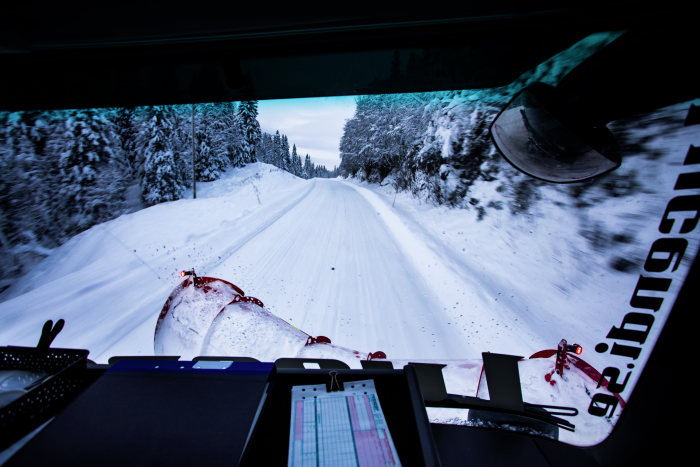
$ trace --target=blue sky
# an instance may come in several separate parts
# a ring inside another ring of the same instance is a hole
[[[339,151],[338,147],[345,121],[353,116],[355,107],[355,96],[306,98],[288,99],[264,100],[258,101],[258,117],[262,130],[273,134],[278,130],[283,134],[287,135],[290,146],[296,144],[298,154],[303,158],[306,154],[310,155],[313,163],[325,165],[329,170],[340,164]]]

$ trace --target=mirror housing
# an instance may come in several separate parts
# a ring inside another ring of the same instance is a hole
[[[584,181],[615,169],[620,165],[621,160],[612,135],[604,124],[592,124],[586,113],[571,108],[557,93],[556,89],[543,83],[534,83],[518,93],[498,115],[491,126],[490,133],[497,148],[506,160],[517,169],[533,177],[550,182],[559,183],[567,183]]]

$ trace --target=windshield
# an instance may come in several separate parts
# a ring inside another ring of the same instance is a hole
[[[0,344],[35,346],[45,320],[67,320],[53,346],[90,349],[90,359],[101,363],[117,355],[239,355],[267,361],[289,356],[323,356],[340,359],[358,369],[360,357],[387,358],[397,367],[408,362],[441,362],[448,392],[489,398],[482,380],[482,351],[522,356],[520,378],[525,402],[578,407],[577,431],[560,435],[563,441],[585,446],[604,440],[619,417],[697,253],[700,234],[698,229],[697,130],[685,121],[694,102],[683,102],[607,124],[621,147],[622,163],[617,170],[579,184],[553,185],[515,170],[497,151],[488,132],[500,110],[524,87],[536,81],[554,85],[580,62],[620,36],[613,32],[593,35],[548,60],[509,85],[500,88],[419,93],[124,108],[0,113],[0,245],[1,251]],[[556,374],[553,352],[562,339],[582,347],[583,354],[569,359],[562,374]],[[466,415],[436,408],[429,412],[433,422],[469,423]],[[192,271],[203,281],[193,288]]]

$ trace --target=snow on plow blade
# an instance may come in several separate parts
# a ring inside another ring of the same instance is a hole
[[[155,328],[154,343],[154,350],[156,355],[179,355],[186,358],[199,355],[203,340],[212,322],[223,306],[232,301],[238,295],[242,295],[243,291],[233,284],[216,278],[195,276],[186,279],[175,288],[166,301],[161,311]]]
[[[252,302],[236,301],[225,306],[214,319],[204,340],[201,350],[202,355],[215,355],[248,356],[263,361],[273,361],[281,357],[330,358],[346,361],[350,358],[359,359],[363,357],[359,352],[332,345],[329,339],[319,341],[311,338],[315,342],[307,345],[310,336]]]
[[[156,355],[178,355],[184,358],[193,358],[197,356],[239,356],[252,357],[262,361],[273,361],[281,357],[330,358],[348,362],[352,360],[387,358],[383,352],[365,353],[333,345],[330,339],[324,336],[313,337],[266,310],[263,303],[257,298],[246,296],[242,290],[230,282],[210,277],[195,277],[188,278],[176,287],[168,298],[159,316],[155,331],[154,348]]]

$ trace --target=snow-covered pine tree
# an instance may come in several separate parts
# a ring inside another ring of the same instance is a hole
[[[394,173],[394,180],[404,187],[408,187],[415,173],[416,165],[415,155],[420,151],[421,141],[430,116],[425,113],[426,106],[430,101],[431,95],[421,93],[410,94],[365,96],[357,98],[354,117],[346,122],[340,144],[341,162],[339,169],[344,175],[357,176],[379,183],[390,174]]]
[[[217,133],[218,125],[214,106],[210,104],[198,105],[195,131],[197,150],[195,159],[196,175],[198,181],[212,181],[217,180],[228,166],[229,162],[226,152],[225,142]]]
[[[255,148],[256,160],[266,163],[271,164],[273,163],[273,136],[266,132],[263,132],[259,141]]]
[[[118,108],[112,114],[112,118],[115,132],[118,138],[118,144],[114,149],[121,152],[120,158],[127,164],[130,174],[135,177],[139,173],[142,168],[143,159],[141,157],[142,153],[138,149],[138,131],[136,109],[132,108]]]
[[[340,168],[346,176],[355,177],[362,168],[368,139],[367,129],[373,123],[369,115],[370,109],[370,102],[368,98],[364,97],[360,97],[356,99],[356,107],[355,112],[352,118],[346,121],[339,146],[341,161]]]
[[[45,256],[48,249],[57,245],[62,233],[62,225],[54,218],[56,201],[60,199],[58,195],[60,188],[58,181],[58,158],[53,154],[51,141],[56,112],[18,112],[4,115],[0,145],[0,252],[2,256],[0,277],[7,277],[25,272],[25,267],[30,267]]]
[[[221,127],[222,137],[225,141],[226,152],[230,167],[239,167],[244,165],[244,156],[241,151],[243,143],[243,134],[240,126],[236,103],[230,102],[226,102],[218,105],[218,118],[221,123]]]
[[[212,160],[218,167],[219,172],[214,179],[218,179],[227,168],[237,163],[236,158],[229,150],[232,149],[231,145],[231,127],[233,123],[233,115],[230,114],[231,110],[229,103],[218,103],[209,105],[209,121],[207,129],[211,146],[211,156]]]
[[[171,144],[173,132],[172,124],[168,110],[162,106],[154,106],[149,110],[150,118],[150,124],[148,128],[148,142],[144,149],[145,158],[142,185],[142,200],[149,205],[179,199],[184,189],[184,184],[179,175],[176,165],[176,157]]]
[[[192,115],[193,105],[174,105],[169,108],[169,115],[171,115],[173,124],[173,132],[171,138],[172,146],[175,157],[177,176],[182,182],[184,187],[191,188],[192,186],[192,120]]]
[[[242,134],[241,147],[241,160],[245,163],[255,162],[255,147],[261,136],[260,124],[257,120],[258,111],[257,110],[257,101],[244,101],[239,104],[237,113],[239,126]]]
[[[311,161],[309,154],[306,154],[304,163],[303,168],[302,177],[306,179],[308,179],[312,177],[313,171],[313,164]]]
[[[17,187],[22,181],[17,179],[22,175],[16,169],[15,155],[16,151],[15,146],[20,138],[24,140],[19,144],[26,145],[27,141],[22,137],[25,131],[21,131],[18,114],[11,114],[7,112],[0,112],[0,272],[0,291],[10,284],[4,278],[19,272],[20,265],[13,252],[14,240],[17,230],[16,221],[18,200],[13,192],[13,188]]]
[[[282,134],[281,137],[281,146],[280,150],[281,164],[279,167],[291,173],[291,169],[292,163],[291,165],[290,149],[288,139],[286,135]]]
[[[302,165],[300,156],[297,153],[296,146],[294,143],[290,159],[291,164],[290,171],[293,174],[297,176],[302,176]]]
[[[271,163],[279,168],[284,168],[284,156],[282,146],[282,138],[278,129],[273,137],[272,148],[272,158]]]
[[[67,111],[58,125],[58,132],[52,139],[54,146],[54,154],[58,155],[58,166],[60,181],[60,187],[55,197],[55,206],[52,212],[62,226],[64,235],[71,235],[112,217],[113,213],[121,210],[123,201],[124,168],[116,157],[112,148],[118,143],[110,121],[106,117],[106,112],[93,109]]]

